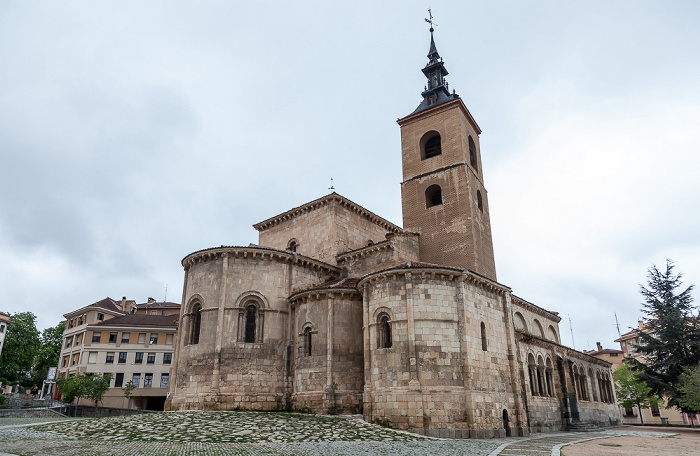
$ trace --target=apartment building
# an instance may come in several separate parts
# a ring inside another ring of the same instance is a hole
[[[179,304],[150,302],[140,304],[122,297],[121,301],[107,298],[64,315],[67,321],[59,365],[58,376],[64,376],[79,373],[109,373],[113,376],[110,387],[103,400],[104,406],[123,408],[162,410],[169,387],[177,321],[179,317]],[[122,388],[130,381],[136,386],[129,399],[125,398]],[[157,314],[145,313],[146,305],[152,310],[157,308]],[[87,399],[80,399],[80,405],[88,405]]]

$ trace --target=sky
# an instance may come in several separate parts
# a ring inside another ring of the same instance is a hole
[[[642,317],[640,288],[650,267],[673,259],[686,284],[700,283],[700,63],[700,3],[691,1],[415,1],[355,2],[266,1],[1,1],[0,5],[0,311],[33,311],[40,329],[56,325],[64,314],[107,297],[181,302],[184,273],[180,260],[193,251],[221,245],[245,245],[258,242],[253,224],[329,193],[332,179],[336,192],[401,226],[399,119],[411,113],[421,100],[429,41],[427,8],[433,8],[436,45],[449,72],[448,80],[481,126],[480,147],[491,218],[498,279],[520,297],[560,314],[562,343],[580,349],[618,346],[615,313],[624,334]]]

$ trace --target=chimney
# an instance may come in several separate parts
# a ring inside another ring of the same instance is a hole
[[[148,297],[148,301],[149,305],[151,303],[155,303],[155,299],[151,298],[153,297]]]
[[[603,349],[600,342],[596,342],[598,352],[601,352]]]
[[[640,320],[638,320],[638,329],[642,330],[644,326],[644,322]]]
[[[122,311],[125,311],[126,301],[126,297],[124,297],[126,296],[122,297],[121,303],[121,307]]]

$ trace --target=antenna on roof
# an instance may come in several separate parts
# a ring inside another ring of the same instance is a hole
[[[168,284],[165,284],[165,291],[164,302],[167,302],[167,292]]]
[[[333,183],[333,179],[331,176],[331,187],[330,185],[329,190],[335,190]]]
[[[616,311],[614,311],[615,319],[616,321],[615,326],[617,327],[618,337],[619,338],[621,337],[620,328],[619,322],[616,313]]]
[[[571,319],[569,314],[567,314],[568,320],[569,320],[571,336],[572,338],[572,345],[575,351],[575,345],[573,331],[572,326]]]

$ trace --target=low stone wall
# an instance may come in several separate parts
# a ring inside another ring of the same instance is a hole
[[[105,407],[84,406],[66,405],[58,408],[59,411],[69,417],[86,417],[97,418],[115,416],[120,416],[147,413],[157,413],[149,410],[140,410]]]
[[[23,409],[0,409],[0,418],[35,418],[58,417],[65,417],[67,416],[55,410],[48,408],[25,408]]]

